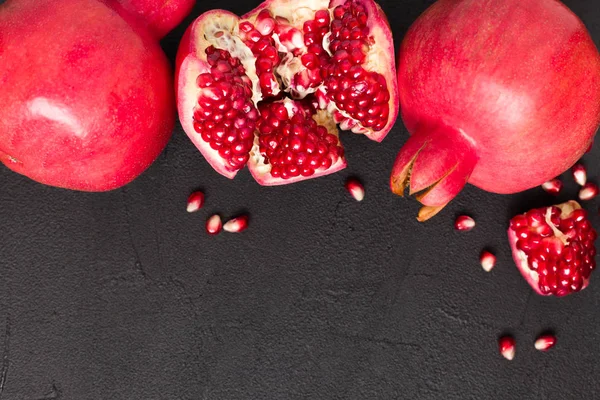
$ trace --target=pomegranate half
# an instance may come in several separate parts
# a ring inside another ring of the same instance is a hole
[[[588,286],[591,272],[596,268],[595,258],[596,254],[595,241],[597,237],[597,233],[587,217],[587,212],[575,201],[569,201],[560,205],[530,210],[524,214],[513,217],[510,222],[508,236],[514,260],[521,273],[534,291],[541,295],[549,295],[562,296],[577,292]]]
[[[179,116],[182,126],[192,141],[215,170],[231,179],[246,165],[260,185],[281,185],[337,172],[346,166],[343,148],[338,136],[337,123],[342,129],[364,134],[372,140],[381,141],[392,127],[398,114],[397,87],[392,36],[384,13],[373,0],[269,0],[241,18],[225,10],[212,10],[199,16],[188,29],[180,45],[177,60],[177,93]]]
[[[142,173],[156,158],[169,140],[175,120],[175,105],[170,66],[158,43],[158,38],[171,28],[191,10],[194,0],[9,0],[0,5],[0,141],[0,161],[12,170],[44,184],[83,191],[106,191],[125,185]],[[169,13],[176,8],[176,15]]]
[[[582,156],[592,141],[600,121],[600,56],[583,23],[565,6],[556,0],[439,0],[423,13],[412,26],[404,39],[400,49],[398,74],[402,117],[411,136],[398,154],[391,175],[391,190],[402,196],[406,187],[424,205],[419,214],[419,220],[426,220],[438,212],[459,193],[467,182],[487,191],[505,194],[518,192],[540,185],[567,170]]]

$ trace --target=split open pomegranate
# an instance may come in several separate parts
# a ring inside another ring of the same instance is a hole
[[[591,272],[595,269],[596,265],[595,259],[596,251],[594,243],[598,236],[587,217],[587,212],[575,201],[570,201],[559,205],[531,210],[526,213],[512,218],[508,232],[509,241],[512,249],[514,261],[525,279],[536,292],[542,295],[564,296],[582,290],[588,285]]]
[[[386,17],[377,4],[371,0],[269,0],[241,18],[225,10],[214,10],[204,13],[193,22],[184,36],[177,57],[177,93],[180,122],[189,137],[216,171],[231,179],[246,165],[258,183],[265,185],[285,184],[329,174],[344,169],[346,163],[336,124],[343,129],[366,135],[373,140],[382,141],[393,125],[398,113],[397,88],[392,37]]]

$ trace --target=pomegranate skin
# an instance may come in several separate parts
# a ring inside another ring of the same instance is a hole
[[[505,194],[519,192],[539,185],[564,172],[580,158],[591,143],[600,122],[600,56],[584,25],[566,6],[555,0],[438,0],[414,23],[402,43],[399,58],[399,86],[402,118],[412,136],[399,154],[391,178],[392,191],[402,193],[409,175],[411,194],[427,189],[431,191],[417,197],[426,207],[420,219],[426,219],[438,211],[459,192],[467,181],[483,190]],[[419,151],[425,149],[428,156],[426,160],[420,160]],[[445,143],[436,143],[436,136],[446,136]],[[455,152],[461,153],[460,160],[450,155]]]
[[[162,38],[170,31],[178,25],[190,12],[195,4],[195,0],[179,0],[175,1],[169,0],[114,0],[130,13],[139,15],[153,35],[158,39]],[[102,0],[110,4],[113,0]]]
[[[175,106],[170,66],[156,39],[147,29],[142,19],[129,13],[117,4],[88,0],[9,0],[0,7],[0,99],[0,159],[8,168],[43,184],[83,191],[108,191],[127,184],[144,171],[158,156],[170,138],[175,119]]]

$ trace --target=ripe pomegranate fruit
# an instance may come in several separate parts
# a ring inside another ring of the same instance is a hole
[[[597,252],[594,243],[598,235],[587,218],[587,212],[575,201],[570,201],[559,205],[543,208],[535,209],[511,219],[508,234],[514,260],[522,275],[536,292],[542,295],[564,296],[579,291],[588,285],[591,272],[596,268],[595,256]]]
[[[337,122],[342,129],[364,134],[372,140],[382,141],[394,123],[398,114],[397,87],[392,36],[384,13],[373,0],[269,0],[241,18],[225,10],[212,10],[199,16],[188,29],[180,45],[177,58],[177,85],[179,118],[186,133],[216,171],[231,179],[246,165],[258,183],[265,185],[287,184],[336,172],[346,167],[343,147],[338,137]]]
[[[194,0],[9,0],[0,5],[0,137],[0,159],[8,168],[44,184],[85,191],[102,191],[114,189],[128,183],[145,170],[157,157],[169,140],[175,120],[175,105],[170,66],[158,43],[158,38],[177,23],[192,7]]]
[[[487,191],[505,194],[518,192],[540,185],[567,170],[582,156],[592,141],[600,121],[600,56],[584,25],[566,6],[555,0],[439,0],[420,16],[408,31],[400,48],[398,77],[402,117],[411,136],[398,154],[391,175],[391,190],[402,196],[406,187],[424,205],[417,218],[422,221],[432,217],[460,192],[467,182]]]

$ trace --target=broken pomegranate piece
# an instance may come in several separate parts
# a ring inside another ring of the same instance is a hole
[[[199,16],[188,29],[180,45],[177,58],[177,90],[179,117],[185,131],[213,168],[222,175],[232,179],[246,164],[260,185],[280,185],[330,174],[345,168],[346,164],[336,122],[343,129],[363,134],[375,141],[382,141],[396,121],[399,106],[392,35],[384,13],[373,0],[269,0],[241,18],[225,10],[212,10]]]
[[[515,263],[528,283],[538,294],[547,295],[563,296],[580,291],[588,286],[590,274],[596,267],[595,255],[596,249],[594,244],[597,234],[587,217],[587,212],[575,201],[569,201],[559,205],[531,210],[524,214],[515,216],[510,222],[508,235]]]

